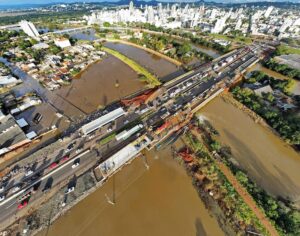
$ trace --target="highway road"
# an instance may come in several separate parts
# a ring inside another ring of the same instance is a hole
[[[56,186],[62,181],[74,176],[83,169],[87,167],[93,167],[98,158],[96,151],[85,150],[83,153],[76,156],[66,162],[62,165],[54,169],[50,172],[39,179],[33,182],[26,188],[14,195],[1,202],[0,205],[1,212],[0,217],[0,222],[4,221],[10,216],[15,215],[19,211],[18,206],[20,198],[30,192],[33,192],[34,185],[39,186],[35,193],[32,193],[30,198],[29,203],[43,197],[46,194],[44,190],[48,187],[50,192],[52,186]],[[74,165],[75,160],[79,160],[80,164],[76,168],[72,168],[73,163]],[[29,205],[23,208],[28,208]]]

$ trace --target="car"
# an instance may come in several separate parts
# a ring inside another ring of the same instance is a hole
[[[68,145],[66,150],[65,151],[66,153],[71,151],[74,147],[75,146],[75,142],[73,142]]]
[[[73,169],[79,166],[80,163],[79,162],[75,162],[72,166]]]
[[[66,194],[68,194],[74,191],[75,189],[74,185],[73,187],[68,188],[65,193]]]
[[[25,176],[28,176],[34,173],[33,172],[32,170],[28,170],[27,172],[26,170]]]
[[[53,169],[58,165],[57,162],[52,163],[49,167],[49,169]]]
[[[62,163],[68,160],[69,159],[69,155],[67,155],[63,157],[60,161]]]
[[[78,148],[75,153],[78,154],[81,152],[82,152],[83,148],[81,147],[82,148]]]
[[[19,204],[17,208],[20,210],[21,209],[28,205],[28,200],[26,199],[24,200]]]
[[[0,197],[0,202],[4,200],[5,198],[5,196],[3,195],[1,196]]]
[[[19,186],[17,186],[13,188],[12,191],[14,193],[21,189],[21,187]]]
[[[113,130],[112,127],[108,127],[107,129],[107,133],[111,132]]]
[[[95,136],[95,134],[90,135],[88,136],[88,140],[90,140],[94,138]]]

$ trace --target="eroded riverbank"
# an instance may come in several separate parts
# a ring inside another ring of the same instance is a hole
[[[256,123],[246,114],[231,104],[225,102],[222,98],[218,97],[201,110],[201,114],[205,116],[220,133],[220,141],[231,148],[233,155],[236,159],[242,168],[246,170],[253,179],[256,182],[267,191],[272,194],[278,196],[282,196],[291,199],[300,205],[300,171],[300,158],[299,154],[268,129]]]

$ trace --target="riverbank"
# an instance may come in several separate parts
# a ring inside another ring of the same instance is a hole
[[[226,223],[230,225],[235,232],[235,235],[246,234],[249,228],[253,232],[265,235],[278,235],[269,222],[264,219],[264,214],[262,214],[253,201],[242,188],[228,169],[214,158],[213,156],[202,142],[201,134],[191,124],[190,129],[184,137],[187,148],[178,154],[183,158],[187,170],[192,175],[196,188],[201,192],[208,195],[217,202],[219,206],[227,218]]]
[[[233,155],[236,159],[239,166],[248,173],[251,179],[273,196],[289,199],[294,202],[296,206],[300,207],[300,184],[298,180],[300,176],[299,170],[300,166],[300,161],[299,154],[295,150],[276,135],[272,131],[268,126],[260,125],[259,121],[255,122],[256,116],[252,117],[248,114],[253,114],[252,112],[248,113],[245,112],[231,102],[236,100],[225,100],[223,96],[217,98],[199,111],[201,115],[205,117],[220,133],[218,141],[226,146],[230,147]]]
[[[142,74],[144,77],[144,82],[147,82],[150,88],[151,87],[155,87],[160,85],[161,84],[158,79],[143,67],[134,61],[125,56],[117,51],[106,47],[102,47],[102,50],[112,55],[120,60],[126,64],[139,74]]]
[[[182,63],[179,61],[169,57],[163,54],[149,48],[141,46],[142,45],[134,44],[134,43],[123,40],[111,39],[106,39],[106,41],[116,43],[120,43],[132,46],[146,51],[150,53],[160,57],[176,65],[177,66],[182,66]]]
[[[220,168],[229,180],[245,200],[257,215],[261,222],[269,229],[269,233],[273,231],[272,235],[276,235],[276,229],[280,235],[297,235],[300,233],[300,229],[297,225],[297,215],[300,211],[295,209],[295,208],[291,202],[286,200],[271,196],[263,189],[259,186],[248,176],[247,172],[240,168],[234,156],[231,154],[230,147],[221,145],[217,140],[219,133],[207,120],[200,116],[198,122],[194,122],[200,130],[200,132],[203,142],[210,151],[214,153],[215,160]]]
[[[255,70],[260,71],[266,74],[271,77],[276,78],[274,79],[287,80],[292,80],[293,82],[291,87],[289,91],[294,94],[296,95],[300,95],[300,81],[298,80],[292,79],[286,76],[274,71],[269,69],[258,63],[254,66],[248,69],[247,72],[257,71]]]

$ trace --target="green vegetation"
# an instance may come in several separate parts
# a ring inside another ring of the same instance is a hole
[[[274,79],[276,78],[271,77],[260,71],[253,71],[251,74],[251,78],[247,79],[247,83],[254,83],[258,82],[262,84],[269,84],[272,88],[273,89],[277,89],[286,94],[287,95],[291,95],[290,91],[294,84],[294,82],[292,79],[284,80]]]
[[[0,42],[1,44],[5,42],[11,38],[19,36],[23,33],[22,32],[16,31],[1,30],[0,33]]]
[[[300,48],[288,47],[290,46],[282,45],[282,44],[278,46],[275,53],[277,55],[293,54],[299,54],[300,56]]]
[[[154,25],[147,23],[137,23],[133,26],[139,27],[152,31],[160,32],[171,35],[170,36],[170,37],[175,36],[179,36],[183,38],[187,39],[196,44],[214,49],[222,53],[225,53],[229,51],[230,45],[229,45],[225,47],[209,39],[204,38],[199,35],[195,35],[192,33],[180,30],[181,29],[164,29],[161,27],[157,27]],[[248,42],[245,37],[245,39],[244,40]],[[243,41],[242,39],[239,40]],[[232,40],[233,39],[229,40],[232,41]]]
[[[250,179],[246,172],[241,169],[235,164],[233,164],[237,162],[231,161],[235,158],[232,155],[229,147],[223,147],[219,147],[217,151],[222,160],[230,169],[240,183],[244,186],[248,193],[252,196],[256,203],[265,213],[268,218],[273,221],[278,231],[282,235],[286,235],[295,236],[300,234],[300,212],[293,208],[292,204],[288,201],[283,199],[277,199],[271,196],[254,182]],[[210,123],[207,128],[207,122],[198,124],[200,128],[204,131],[207,143],[210,147],[212,143],[218,143],[215,138],[215,134],[210,132]],[[212,150],[216,150],[213,147]]]
[[[192,61],[195,57],[203,61],[208,61],[212,59],[211,57],[204,53],[200,52],[198,52],[191,47],[190,43],[186,42],[180,42],[168,36],[164,35],[156,35],[145,33],[143,33],[143,37],[141,38],[130,37],[130,42],[143,46],[162,53],[169,57],[187,64]]]
[[[104,22],[103,25],[105,27],[110,27],[112,25],[108,22]]]
[[[283,139],[288,143],[294,145],[300,145],[300,117],[295,115],[292,113],[282,112],[265,102],[264,98],[257,95],[250,89],[246,88],[235,87],[232,91],[233,95],[237,100],[245,105],[266,120],[267,123],[278,132]]]
[[[147,80],[147,83],[152,87],[154,87],[160,85],[160,83],[158,79],[147,70],[143,67],[134,61],[130,59],[124,55],[117,51],[104,47],[102,47],[102,50],[107,52],[107,53],[111,54],[119,59],[129,66],[139,74],[140,74],[144,75]]]
[[[253,229],[253,231],[263,233],[263,235],[268,235],[264,227],[263,227],[258,219],[234,188],[217,166],[213,158],[206,149],[204,144],[199,141],[198,139],[188,132],[184,137],[185,143],[194,151],[198,161],[198,163],[193,165],[191,172],[196,172],[201,175],[206,177],[200,182],[195,176],[193,180],[195,184],[200,192],[204,189],[204,191],[212,191],[214,195],[213,196],[223,212],[226,218],[226,222],[230,223],[230,224],[236,231],[237,235],[243,235],[244,231],[243,229],[248,227]]]
[[[276,199],[268,194],[254,182],[250,180],[246,173],[242,171],[235,168],[232,168],[233,171],[235,169],[235,174],[238,180],[247,190],[251,195],[258,205],[264,210],[267,217],[271,219],[275,224],[277,229],[282,235],[286,235],[295,236],[300,234],[300,212],[293,208],[287,200],[285,203]]]
[[[281,41],[289,45],[290,46],[295,47],[299,47],[300,45],[300,40],[296,38],[282,38]]]
[[[116,135],[116,133],[111,133],[111,134],[100,140],[99,144],[100,146],[104,145],[108,143],[114,139]]]
[[[288,66],[288,65],[278,63],[273,59],[271,59],[264,63],[264,66],[270,69],[282,74],[291,78],[293,78],[297,80],[300,80],[300,70],[294,69]]]
[[[52,12],[48,13],[44,12],[29,12],[26,16],[26,20],[34,22],[40,22],[39,26],[48,27],[50,31],[51,30],[55,29],[59,29],[63,27],[62,23],[67,21],[65,20],[73,20],[78,18],[81,17],[87,13],[87,11],[77,11],[71,10],[73,11],[61,12]],[[8,16],[0,17],[0,25],[4,25],[15,24],[19,22],[24,19],[24,15],[14,15],[12,16]],[[58,20],[62,20],[60,21],[58,23]]]
[[[234,33],[236,32],[232,32],[232,35],[215,34],[208,34],[212,37],[217,39],[221,39],[229,41],[232,41],[245,44],[250,44],[252,43],[252,39],[248,37],[247,37],[237,34]]]

